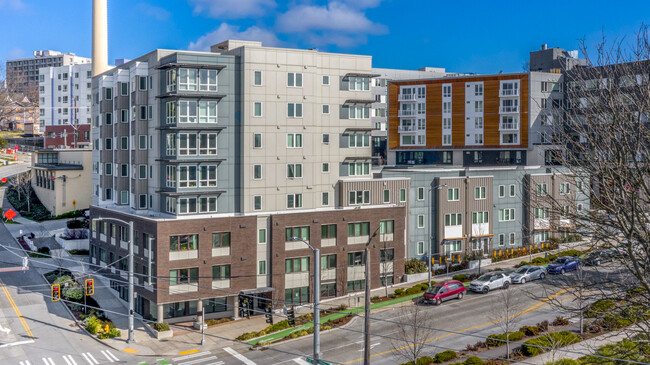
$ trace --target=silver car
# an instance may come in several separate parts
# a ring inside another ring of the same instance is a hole
[[[541,266],[525,265],[520,267],[510,275],[510,277],[513,283],[523,284],[529,281],[540,279],[544,279],[547,274],[547,269]]]
[[[476,292],[485,294],[492,290],[500,288],[506,289],[509,287],[511,280],[507,275],[502,272],[494,272],[485,274],[474,280],[470,284],[470,290]]]

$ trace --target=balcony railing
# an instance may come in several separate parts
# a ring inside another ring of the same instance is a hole
[[[411,117],[416,115],[416,110],[412,109],[410,110],[399,110],[398,112],[398,116],[401,117]]]
[[[517,105],[513,106],[500,106],[500,113],[519,113],[519,106]]]
[[[416,126],[414,125],[401,125],[399,126],[398,127],[398,132],[402,133],[403,132],[415,132],[416,130]]]
[[[505,97],[515,96],[519,96],[519,90],[518,88],[516,89],[501,89],[500,92],[500,96]]]
[[[416,99],[416,94],[400,94],[398,97],[398,101],[403,102],[415,101]]]
[[[502,122],[499,129],[502,130],[519,130],[519,124],[518,122],[514,122],[506,123]]]

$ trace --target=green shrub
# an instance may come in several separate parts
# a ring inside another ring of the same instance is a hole
[[[86,329],[92,334],[96,334],[101,328],[102,323],[101,322],[97,317],[92,316],[88,318],[87,319]]]
[[[394,294],[398,297],[404,295],[405,290],[401,288],[397,288],[396,290],[395,288]]]
[[[228,322],[232,321],[231,320],[230,318],[222,318],[218,319],[207,319],[205,322],[207,325],[209,327],[220,324]]]
[[[162,323],[152,322],[148,324],[158,332],[169,331],[170,329],[169,325],[166,323]]]
[[[578,361],[571,359],[562,359],[552,362],[548,362],[544,365],[579,365],[582,363]]]
[[[565,318],[561,316],[557,316],[555,320],[550,324],[553,326],[564,326],[569,324],[570,322]]]
[[[417,365],[428,365],[434,362],[434,359],[428,356],[424,356],[417,359]],[[399,364],[402,365],[413,365],[413,361],[410,361],[405,363]]]
[[[428,268],[426,264],[423,262],[415,258],[408,260],[405,264],[405,273],[407,274],[411,274],[422,273],[427,272]]]
[[[550,261],[549,258],[543,257],[537,257],[533,259],[531,263],[535,265],[540,265],[548,263]]]
[[[455,280],[460,281],[462,282],[467,281],[467,275],[465,274],[458,274],[451,277],[453,278],[451,279]]]
[[[61,293],[64,299],[67,300],[78,302],[80,302],[83,298],[84,293],[82,288],[80,286],[76,285],[69,285],[67,288],[63,286]]]
[[[507,339],[505,333],[499,334],[493,334],[488,336],[486,340],[486,345],[493,347],[497,347],[506,344],[506,340],[509,341],[519,341],[525,337],[524,333],[520,331],[516,331],[514,332],[510,332]]]
[[[554,332],[549,334],[525,341],[521,348],[522,354],[529,357],[535,356],[548,350],[545,348],[556,347],[561,347],[578,342],[581,339],[577,335],[568,331],[563,331],[559,332]]]
[[[465,365],[483,365],[484,363],[484,361],[480,358],[476,356],[472,356],[468,358],[462,363]]]
[[[449,361],[454,359],[457,357],[457,353],[451,350],[447,350],[440,353],[437,353],[434,357],[434,362],[437,363],[441,363]]]
[[[248,332],[241,335],[237,337],[237,340],[244,341],[257,337],[258,337],[258,332],[254,331],[250,332]]]
[[[540,328],[537,326],[523,326],[518,330],[523,333],[524,333],[524,335],[529,337],[531,336],[535,336],[542,332]]]
[[[115,328],[110,328],[108,332],[109,333],[102,333],[98,335],[99,340],[100,339],[103,339],[119,337],[121,336],[121,332]]]
[[[406,289],[405,294],[408,295],[416,294],[420,292],[421,292],[419,285]]]
[[[599,300],[590,305],[589,309],[585,312],[584,316],[587,318],[592,318],[597,317],[605,313],[614,306],[614,302],[609,300]]]

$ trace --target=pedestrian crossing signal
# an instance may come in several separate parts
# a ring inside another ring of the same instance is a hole
[[[94,294],[94,279],[86,279],[85,282],[85,290],[86,296],[90,296]]]
[[[59,301],[61,293],[60,292],[60,284],[53,284],[51,288],[51,300],[54,301]]]

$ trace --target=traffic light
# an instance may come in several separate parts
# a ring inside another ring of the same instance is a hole
[[[86,279],[85,282],[85,290],[86,296],[90,296],[94,294],[94,279],[90,278],[92,279]]]
[[[292,308],[287,310],[287,314],[288,322],[290,326],[295,326],[295,310],[293,306]]]
[[[273,325],[273,319],[272,308],[270,304],[267,304],[265,307],[265,311],[266,323]]]
[[[249,304],[249,299],[245,297],[240,297],[240,309],[239,309],[241,317],[248,318],[250,317]]]
[[[60,284],[53,284],[51,288],[51,300],[54,301],[59,301],[60,299],[61,294],[60,289]]]

